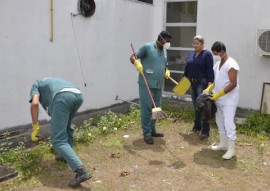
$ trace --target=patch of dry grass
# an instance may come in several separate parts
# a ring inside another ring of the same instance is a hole
[[[156,129],[165,134],[165,138],[154,138],[155,145],[148,145],[144,143],[141,130],[138,125],[126,130],[120,130],[108,135],[100,136],[90,143],[77,145],[76,150],[81,159],[85,165],[91,172],[93,177],[89,181],[85,182],[75,190],[94,191],[166,191],[170,190],[174,191],[185,190],[185,191],[224,190],[244,190],[248,191],[259,190],[269,190],[270,186],[269,177],[270,172],[269,145],[265,144],[263,154],[259,154],[258,143],[255,138],[239,135],[236,146],[237,156],[231,160],[226,161],[221,159],[223,152],[215,152],[210,150],[208,146],[215,142],[218,142],[218,136],[216,127],[212,124],[211,134],[209,139],[205,141],[200,141],[197,133],[191,134],[188,131],[193,124],[181,122],[177,122],[169,124],[161,124]],[[44,173],[30,179],[25,182],[18,185],[16,183],[16,178],[1,184],[0,185],[0,190],[28,190],[41,191],[72,190],[67,185],[68,181],[73,178],[74,175],[67,165],[54,161],[53,154],[40,162],[41,167],[45,169]],[[124,135],[130,136],[124,139]],[[244,143],[253,143],[251,144],[242,144]]]

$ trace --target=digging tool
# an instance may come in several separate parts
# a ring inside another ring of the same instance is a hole
[[[140,106],[140,105],[134,102],[129,101],[125,100],[119,98],[118,95],[117,95],[115,99],[116,100],[120,100],[124,102],[125,102],[136,105],[136,106]]]
[[[184,94],[189,88],[191,84],[189,80],[185,76],[183,77],[182,78],[178,84],[173,78],[169,77],[170,80],[176,84],[176,85],[173,89],[172,91],[176,93],[176,94],[180,96]]]
[[[153,105],[155,107],[152,110],[152,119],[154,120],[165,119],[167,117],[165,112],[164,111],[163,112],[161,108],[157,107],[156,106],[155,102],[151,93],[149,86],[145,77],[144,73],[142,72],[141,74],[143,78],[145,84],[150,97]],[[131,43],[131,48],[133,52],[133,54],[136,60],[137,60],[137,57],[134,49],[132,44]]]

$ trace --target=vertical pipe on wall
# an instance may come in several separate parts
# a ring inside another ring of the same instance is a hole
[[[50,0],[50,25],[51,27],[50,34],[51,32],[50,37],[50,41],[53,42],[53,0]]]

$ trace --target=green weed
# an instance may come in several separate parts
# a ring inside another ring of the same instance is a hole
[[[125,140],[114,137],[111,137],[107,138],[103,144],[104,146],[109,147],[118,147],[118,148],[122,147],[124,141]]]
[[[25,147],[25,143],[21,141],[18,147],[12,149],[8,149],[7,145],[6,144],[3,148],[3,143],[1,146],[3,150],[4,147],[4,151],[1,153],[0,158],[0,165],[6,165],[14,167],[18,172],[19,173],[19,177],[21,180],[25,180],[42,171],[43,170],[38,167],[39,162],[42,161],[44,155],[49,152],[49,144],[44,142],[41,142],[39,146],[31,149],[26,149]]]
[[[260,140],[264,140],[268,137],[269,139],[270,135],[270,116],[268,115],[261,114],[257,111],[250,111],[247,115],[245,122],[242,124],[238,124],[237,127],[237,131],[240,133],[253,136],[257,136]]]
[[[83,125],[78,129],[75,129],[74,140],[78,143],[84,143],[88,142],[92,140],[96,137],[100,135],[107,135],[119,130],[124,130],[130,128],[135,124],[139,122],[140,118],[140,111],[136,108],[131,106],[130,108],[130,112],[127,114],[117,114],[110,111],[106,113],[90,119],[84,121]]]
[[[216,179],[220,179],[223,178],[219,175],[215,173],[211,172],[209,174],[208,172],[208,176],[211,178]]]
[[[175,106],[171,106],[165,103],[165,104],[162,105],[162,109],[168,112],[168,117],[177,119],[178,120],[186,122],[190,122],[194,120],[194,109],[189,107],[187,108],[180,108]]]
[[[245,158],[237,160],[237,166],[243,171],[247,173],[248,173],[256,168],[257,163],[256,161],[249,158]]]

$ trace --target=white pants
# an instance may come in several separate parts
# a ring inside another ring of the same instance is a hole
[[[236,127],[234,122],[234,118],[237,106],[227,105],[218,105],[217,103],[216,121],[219,131],[220,134],[226,135],[227,138],[231,140],[236,140]]]

